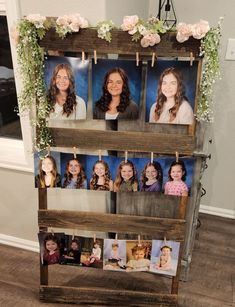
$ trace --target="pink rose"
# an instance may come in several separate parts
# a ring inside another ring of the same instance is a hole
[[[177,33],[176,37],[177,41],[181,43],[189,39],[189,38],[192,34],[192,25],[190,24],[183,23],[179,23],[177,26]]]
[[[200,20],[201,21],[193,25],[192,32],[192,34],[195,39],[199,39],[203,38],[210,29],[208,21]]]
[[[125,16],[123,19],[123,24],[121,25],[121,29],[124,31],[128,31],[128,32],[129,34],[133,34],[138,30],[136,29],[136,31],[135,29],[138,22],[139,21],[139,17],[137,15],[133,15],[131,16]],[[135,31],[135,32],[134,33],[130,33],[129,31]]]
[[[145,48],[145,47],[154,46],[154,45],[159,43],[161,39],[159,35],[160,34],[154,33],[156,34],[150,33],[146,33],[148,34],[145,34],[141,40],[141,46]]]
[[[74,32],[79,32],[80,26],[78,21],[73,21],[75,22],[71,22],[69,25],[69,28]]]
[[[79,16],[78,21],[79,19],[79,24],[81,28],[87,28],[89,25],[88,20],[81,16]]]
[[[60,26],[67,26],[69,23],[69,17],[68,15],[64,15],[59,17],[58,17],[56,21],[56,24]]]

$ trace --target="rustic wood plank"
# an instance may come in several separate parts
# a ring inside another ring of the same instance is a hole
[[[94,50],[97,50],[97,55],[111,53],[117,54],[134,55],[139,51],[140,55],[152,57],[151,56],[154,51],[157,57],[190,57],[190,52],[192,52],[195,59],[199,58],[201,44],[199,40],[192,38],[183,43],[178,43],[176,39],[176,32],[169,32],[161,35],[161,42],[154,46],[145,48],[141,47],[140,42],[136,42],[132,41],[132,38],[128,33],[121,30],[111,30],[112,38],[111,43],[99,38],[98,38],[96,29],[92,28],[88,28],[86,29],[82,29],[77,33],[69,34],[63,39],[60,38],[53,28],[47,31],[45,36],[39,43],[43,48],[50,50],[56,50],[64,52],[84,52],[93,54]]]
[[[95,149],[93,150],[101,149],[123,151],[125,150],[138,152],[155,152],[163,154],[171,154],[177,151],[181,154],[186,155],[192,155],[194,148],[194,137],[187,135],[163,134],[159,134],[151,132],[141,132],[119,131],[110,131],[81,129],[50,128],[54,142],[54,146],[61,147],[73,147]]]
[[[175,240],[182,241],[184,237],[185,220],[177,219],[169,219],[140,216],[133,216],[118,214],[101,213],[72,211],[68,210],[39,210],[38,215],[38,219],[39,227],[43,227],[47,226],[60,228],[75,229],[82,229],[94,231],[98,231],[122,233],[131,233],[143,235],[150,235],[155,239],[161,239],[165,236],[170,240]]]
[[[42,286],[40,288],[40,300],[51,302],[68,303],[72,303],[80,305],[87,305],[89,304],[94,305],[109,306],[107,305],[116,306],[154,306],[158,305],[165,306],[177,306],[177,295],[166,294],[150,293],[149,292],[146,296],[146,292],[135,291],[125,290],[113,290],[101,288],[95,288],[91,287],[87,288],[80,287],[74,288],[76,287]]]

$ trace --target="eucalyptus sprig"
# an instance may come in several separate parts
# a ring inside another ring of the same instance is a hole
[[[199,103],[197,113],[197,119],[209,122],[213,122],[213,102],[214,98],[213,91],[214,85],[220,74],[220,64],[219,55],[220,45],[221,31],[222,17],[218,23],[217,27],[211,28],[204,38],[201,41],[201,53],[200,55],[204,57],[202,72],[202,76],[199,91]]]

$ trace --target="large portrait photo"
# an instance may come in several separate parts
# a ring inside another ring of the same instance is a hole
[[[151,67],[151,63],[148,61],[147,74],[146,99],[146,114],[145,118],[146,122],[165,124],[173,124],[192,125],[194,122],[194,115],[196,112],[196,104],[195,106],[198,69],[198,62],[195,61],[191,67],[189,61],[182,61],[176,60],[174,61],[158,60],[154,67]]]
[[[100,119],[111,120],[128,119],[133,120],[138,118],[139,114],[139,109],[141,90],[141,76],[142,72],[141,65],[136,66],[136,61],[130,60],[112,60],[100,59],[97,63],[92,65],[92,89],[93,111],[93,119]]]
[[[54,120],[86,120],[88,93],[88,60],[83,61],[79,58],[71,57],[47,56],[45,59],[45,68],[44,72],[45,76],[45,81],[47,88],[47,98],[50,106],[49,119]]]

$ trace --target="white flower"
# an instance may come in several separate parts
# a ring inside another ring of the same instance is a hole
[[[37,27],[35,28],[43,28],[44,26],[44,22],[46,21],[46,17],[42,16],[39,14],[30,14],[26,16],[26,20],[27,20],[32,23]]]

